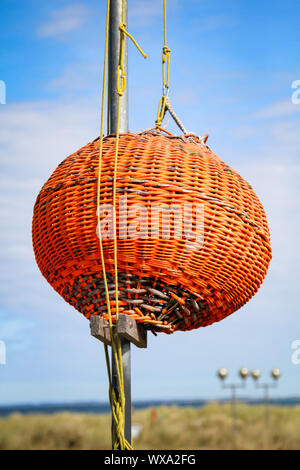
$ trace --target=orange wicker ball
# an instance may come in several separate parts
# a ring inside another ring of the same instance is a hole
[[[266,274],[271,257],[270,236],[264,209],[250,185],[195,136],[182,136],[164,135],[157,130],[134,134],[121,134],[119,144],[116,195],[117,245],[120,312],[130,315],[149,329],[168,333],[178,330],[188,330],[211,324],[222,319],[240,308],[256,293]],[[97,185],[99,158],[99,138],[85,146],[63,161],[42,188],[36,200],[33,219],[33,244],[37,263],[44,277],[63,298],[88,318],[92,315],[102,315],[107,319],[107,311],[98,236],[101,229],[113,315],[115,311],[114,284],[114,244],[111,227],[112,215],[114,160],[116,140],[114,134],[104,138],[101,176],[100,203],[101,228],[97,226]]]

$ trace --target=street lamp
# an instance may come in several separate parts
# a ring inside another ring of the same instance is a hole
[[[232,406],[233,428],[234,432],[238,431],[237,430],[237,410],[236,403],[237,405],[236,389],[241,388],[245,388],[246,384],[245,380],[249,376],[249,372],[248,368],[244,367],[239,370],[238,374],[242,380],[242,382],[237,384],[229,384],[225,383],[225,381],[228,375],[228,371],[224,368],[220,368],[218,371],[218,376],[221,380],[222,386],[225,389],[231,389],[232,398],[231,400]]]
[[[221,380],[225,380],[228,374],[228,373],[227,369],[223,368],[222,368],[218,370],[218,375]]]
[[[277,387],[277,382],[281,375],[281,371],[277,368],[275,368],[271,370],[271,374],[270,374],[273,379],[273,382],[269,383],[260,383],[257,381],[261,378],[261,373],[259,369],[254,369],[251,373],[252,377],[255,381],[256,388],[259,388],[264,389],[265,414],[265,421],[266,427],[268,430],[270,422],[269,405],[269,389]]]

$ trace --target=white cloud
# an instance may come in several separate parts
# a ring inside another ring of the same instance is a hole
[[[67,66],[58,77],[48,82],[45,89],[52,91],[63,91],[65,96],[66,93],[71,93],[76,92],[80,90],[87,90],[94,89],[96,83],[98,84],[100,81],[100,68],[98,64],[94,62],[93,63],[87,62],[77,62],[79,63],[74,63]],[[100,85],[99,88],[100,91]]]
[[[299,217],[300,209],[300,187],[299,183],[300,175],[300,159],[290,158],[287,154],[285,159],[280,158],[275,154],[271,157],[266,155],[264,159],[256,159],[251,164],[248,159],[239,169],[239,170],[253,186],[261,200],[265,209],[270,227],[273,252],[273,257],[270,274],[272,275],[274,281],[280,281],[282,287],[287,287],[290,292],[291,299],[293,297],[293,289],[297,289],[297,272],[299,275],[299,270],[298,266],[300,261],[299,251],[297,247],[300,234],[300,221]]]
[[[0,210],[1,220],[0,243],[0,294],[1,302],[0,307],[3,311],[16,312],[27,312],[29,317],[37,312],[45,302],[49,305],[58,297],[48,287],[39,273],[34,258],[31,239],[31,222],[34,203],[40,189],[56,167],[65,157],[96,137],[98,133],[98,102],[93,98],[89,100],[77,100],[76,104],[72,102],[62,102],[48,103],[42,102],[9,104],[0,110],[0,126],[1,130],[0,145],[1,176],[0,181]]]
[[[300,112],[300,104],[293,104],[291,99],[289,100],[279,101],[268,106],[254,113],[252,117],[257,119],[274,118],[280,118],[295,114]]]
[[[0,109],[0,126],[1,130],[0,141],[0,160],[3,174],[17,180],[19,191],[21,185],[26,185],[26,178],[44,178],[49,172],[54,170],[57,164],[70,153],[98,135],[99,119],[99,102],[92,97],[88,99],[77,99],[76,104],[74,101],[34,102],[10,104]]]
[[[284,116],[274,122],[271,114],[269,118],[253,121],[239,137],[244,142],[251,141],[250,150],[246,151],[243,159],[237,158],[235,164],[235,168],[253,187],[260,199],[265,209],[270,227],[273,255],[269,275],[271,279],[270,291],[266,296],[267,305],[271,306],[275,311],[282,301],[282,309],[287,302],[291,302],[290,315],[296,317],[298,313],[298,301],[296,295],[299,274],[300,254],[297,248],[300,235],[300,187],[299,183],[300,175],[300,120]],[[277,305],[273,305],[272,289],[274,296],[284,292],[288,299],[282,297]],[[237,130],[236,135],[240,134],[240,126]],[[237,148],[241,148],[238,143]]]
[[[87,6],[82,4],[74,4],[67,7],[54,11],[51,13],[49,21],[42,25],[38,28],[37,32],[40,37],[47,37],[60,36],[80,28],[87,20],[89,16],[89,10]]]

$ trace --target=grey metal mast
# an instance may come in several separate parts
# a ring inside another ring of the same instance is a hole
[[[109,36],[109,87],[108,91],[109,95],[109,126],[108,133],[117,133],[118,96],[117,92],[118,70],[120,47],[120,35],[119,26],[122,21],[122,0],[110,0],[110,7]],[[131,445],[131,344],[126,338],[121,337],[122,360],[124,379],[125,407],[125,438]],[[128,132],[128,88],[127,86],[121,98],[121,104],[120,125],[119,129],[120,133],[124,133]],[[113,354],[112,355],[112,383],[118,394],[118,383],[116,366]],[[125,37],[124,58],[124,72],[128,77],[128,48],[127,37]],[[125,2],[125,22],[127,22],[127,0]]]
[[[132,342],[137,348],[147,348],[147,330],[139,323],[128,315],[120,313],[117,325],[114,326],[114,335],[118,334],[120,339],[121,347],[124,382],[125,406],[125,428],[124,430],[125,438],[131,445],[131,345]],[[118,121],[118,101],[119,97],[117,91],[119,58],[120,50],[120,33],[119,26],[122,21],[122,0],[110,0],[109,25],[109,30],[108,71],[109,75],[108,86],[109,103],[108,110],[108,126],[107,133],[116,133]],[[90,328],[92,336],[103,343],[108,346],[112,346],[112,341],[109,323],[103,319],[103,315],[92,315],[90,319]],[[121,98],[120,123],[119,129],[120,133],[128,133],[128,89],[126,87]],[[118,377],[113,353],[112,355],[111,364],[112,384],[117,396],[119,392]],[[125,34],[124,54],[123,61],[123,72],[128,78],[128,60],[127,37]],[[125,23],[127,23],[127,0],[125,0]]]
[[[110,0],[110,7],[109,38],[109,91],[108,89],[109,97],[109,122],[110,124],[109,133],[116,133],[117,129],[118,94],[117,93],[117,75],[120,47],[120,35],[119,26],[122,20],[122,0]],[[128,132],[128,86],[127,86],[121,98],[121,105],[120,128],[120,133]],[[128,45],[127,36],[125,36],[124,59],[124,72],[128,78]],[[125,0],[125,21],[127,24],[127,0]]]

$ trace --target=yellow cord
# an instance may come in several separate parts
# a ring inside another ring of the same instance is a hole
[[[166,0],[164,0],[164,44],[162,52],[162,68],[163,82],[163,86],[168,92],[169,86],[169,80],[170,60],[170,54],[171,50],[169,48],[167,44],[167,28],[166,7]],[[165,64],[167,61],[167,74],[165,74]]]
[[[125,398],[122,400],[123,381],[121,377],[121,365],[118,359],[114,338],[111,312],[111,308],[108,285],[105,265],[104,254],[102,239],[100,215],[101,172],[102,168],[103,142],[104,115],[105,105],[105,94],[106,88],[107,66],[108,39],[109,25],[109,20],[110,0],[107,0],[106,34],[105,41],[104,66],[102,92],[101,119],[100,129],[99,150],[98,183],[97,186],[97,219],[99,243],[102,267],[104,284],[105,286],[106,299],[109,321],[112,343],[112,347],[117,370],[118,380],[120,387],[120,398],[121,404],[117,404],[117,398],[112,387],[112,383],[108,349],[106,345],[104,346],[109,382],[109,395],[114,423],[120,422],[120,426],[114,425],[115,433],[120,434],[124,420],[124,416],[122,417],[122,401],[125,402]],[[114,443],[113,442],[114,448],[128,448],[125,442],[124,435],[124,425],[123,427],[123,435],[115,436],[113,437]]]
[[[125,34],[130,38],[145,58],[147,57],[132,36],[126,31],[125,16],[125,1],[122,2],[122,21],[119,26],[120,34],[120,52],[118,70],[118,81],[117,85],[118,101],[118,109],[116,141],[114,163],[113,192],[113,223],[114,245],[114,264],[115,286],[116,316],[116,334],[114,335],[112,320],[110,299],[106,271],[101,229],[100,210],[101,179],[103,148],[103,137],[106,83],[109,27],[110,0],[107,0],[106,24],[104,65],[102,91],[101,118],[100,130],[99,151],[98,179],[97,186],[97,221],[100,252],[108,315],[112,346],[113,355],[116,366],[119,389],[117,395],[112,383],[111,372],[107,345],[104,346],[105,350],[105,355],[109,381],[109,396],[113,422],[113,448],[123,450],[132,450],[130,443],[126,440],[124,435],[125,417],[125,402],[122,355],[120,338],[117,331],[117,326],[119,315],[118,281],[117,252],[117,227],[116,214],[117,172],[119,141],[119,135],[121,108],[121,98],[126,87],[126,75],[124,72],[124,60]]]
[[[170,64],[170,54],[171,50],[169,48],[167,44],[167,29],[166,6],[166,0],[164,0],[164,6],[163,4],[164,14],[164,44],[162,50],[162,75],[163,91],[163,95],[160,100],[158,107],[157,118],[155,122],[156,126],[161,126],[165,114],[167,98],[169,91]]]
[[[147,56],[138,44],[137,42],[129,32],[124,28],[126,28],[126,24],[127,23],[123,22],[119,25],[119,30],[125,34],[129,37],[140,52],[144,57],[145,58],[147,58]],[[124,54],[124,49],[123,52]]]

